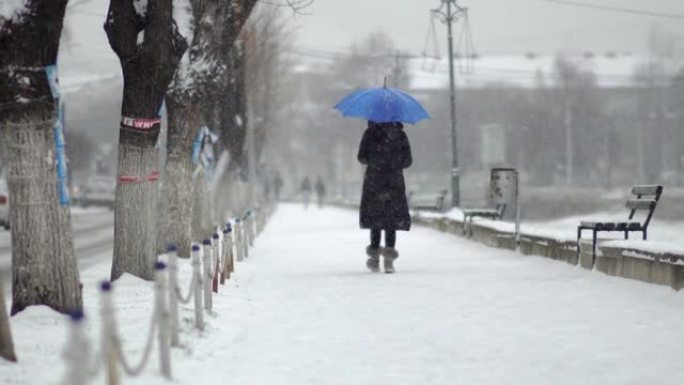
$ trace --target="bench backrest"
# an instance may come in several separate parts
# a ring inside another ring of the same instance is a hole
[[[444,203],[448,190],[442,190],[441,189],[440,194],[437,199],[437,209],[438,211],[442,211],[444,208]]]
[[[427,208],[431,208],[441,212],[444,208],[444,204],[445,200],[448,190],[442,190],[437,193],[427,193],[417,194],[413,191],[409,191],[407,198],[410,207]]]
[[[630,211],[629,220],[633,219],[637,211],[642,210],[648,212],[642,226],[647,229],[658,202],[663,191],[663,185],[641,185],[637,186],[633,186],[631,192],[637,198],[627,200],[626,207],[632,211]]]
[[[496,210],[498,211],[500,219],[501,217],[502,219],[504,215],[506,210],[507,204],[505,203],[498,203],[496,206]]]

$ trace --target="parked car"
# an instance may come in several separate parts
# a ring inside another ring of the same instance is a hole
[[[6,230],[10,230],[9,209],[9,194],[6,182],[5,181],[0,174],[0,225]]]
[[[116,185],[113,179],[105,177],[94,177],[87,180],[87,182],[77,188],[77,194],[74,195],[74,201],[84,207],[93,206],[104,206],[114,210],[115,200],[115,193]]]

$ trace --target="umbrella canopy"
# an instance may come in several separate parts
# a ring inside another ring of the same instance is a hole
[[[334,107],[346,117],[356,117],[380,123],[389,122],[400,122],[414,124],[421,120],[431,118],[420,103],[410,95],[397,89],[386,87],[371,88],[358,90],[346,96],[338,103]]]

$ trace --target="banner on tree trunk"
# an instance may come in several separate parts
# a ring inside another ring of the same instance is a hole
[[[61,97],[58,80],[58,73],[56,65],[49,65],[45,67],[45,70],[50,88],[54,100],[60,99]]]
[[[64,127],[64,103],[59,103],[57,107],[58,115],[54,130],[55,150],[56,168],[58,180],[58,186],[61,205],[66,206],[70,204],[70,198],[67,181],[68,177],[67,168],[67,162],[65,150]]]
[[[53,132],[55,144],[55,160],[58,183],[59,203],[63,206],[68,206],[70,203],[70,197],[68,187],[68,182],[67,161],[65,151],[64,126],[64,105],[61,100],[61,95],[59,87],[56,65],[50,65],[45,67],[46,74],[57,112],[57,116]]]
[[[207,126],[203,126],[199,130],[192,147],[192,159],[196,167],[195,171],[193,173],[193,178],[203,172],[208,180],[211,180],[213,173],[216,160],[215,159],[213,145],[217,143],[219,136],[211,131]]]
[[[143,131],[147,131],[153,128],[157,125],[161,123],[161,118],[157,117],[158,118],[140,118],[122,117],[121,124],[126,127],[136,130]]]

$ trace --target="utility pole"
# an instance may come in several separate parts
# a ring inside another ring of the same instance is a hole
[[[456,90],[454,64],[453,39],[453,23],[455,19],[461,16],[466,17],[468,9],[457,4],[457,0],[441,0],[441,4],[439,8],[431,10],[432,15],[447,25],[448,31],[448,49],[450,88],[450,123],[451,131],[452,153],[451,183],[452,197],[452,206],[460,206],[460,172],[458,164],[458,144],[457,139]]]
[[[567,84],[566,86],[564,108],[564,117],[565,139],[566,149],[565,147],[566,157],[566,169],[565,182],[567,186],[572,185],[574,173],[574,160],[573,137],[573,120],[572,109]]]

